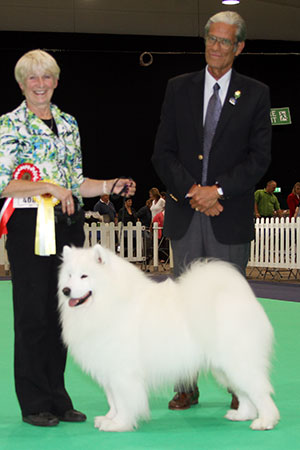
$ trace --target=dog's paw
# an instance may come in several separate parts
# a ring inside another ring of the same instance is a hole
[[[236,410],[231,409],[229,410],[228,410],[225,416],[225,418],[232,421],[236,421],[240,420],[239,418],[238,411]]]
[[[253,430],[269,430],[273,429],[278,422],[278,420],[266,419],[260,417],[256,419],[251,423],[250,428]]]
[[[98,427],[100,431],[118,432],[131,431],[133,430],[133,426],[129,424],[120,422],[116,420],[114,420],[108,419],[104,417],[99,427]]]
[[[104,419],[105,420],[107,419],[106,416],[96,416],[94,419],[94,427],[96,428],[100,428],[101,425]]]
[[[256,417],[256,413],[254,411],[251,415],[249,411],[245,411],[237,410],[229,409],[231,410],[228,410],[225,416],[226,419],[233,421],[243,421],[252,420]]]

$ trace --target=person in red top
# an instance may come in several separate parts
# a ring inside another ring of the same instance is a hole
[[[160,240],[162,237],[162,230],[164,223],[164,210],[160,211],[162,212],[157,213],[154,217],[152,221],[152,226],[154,222],[157,222],[158,224],[159,229],[158,232],[158,239]]]
[[[300,182],[296,182],[294,186],[291,193],[288,195],[287,200],[288,207],[290,212],[289,213],[289,218],[290,218],[294,217],[295,211],[297,206],[299,206],[300,200]]]

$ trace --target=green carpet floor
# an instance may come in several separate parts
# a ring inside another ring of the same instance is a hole
[[[151,395],[150,401],[152,421],[142,423],[137,431],[124,433],[108,433],[100,432],[93,427],[93,416],[107,413],[107,405],[103,391],[69,358],[66,373],[66,384],[75,406],[87,414],[88,418],[87,423],[75,424],[60,423],[58,427],[49,429],[33,427],[21,421],[19,409],[15,395],[13,381],[13,331],[11,289],[11,281],[0,281],[0,397],[1,401],[0,418],[0,450],[128,450],[159,449],[248,450],[296,450],[300,448],[300,303],[264,299],[260,300],[268,315],[275,329],[276,341],[275,355],[273,363],[272,380],[276,393],[275,399],[281,414],[281,421],[274,430],[261,432],[249,429],[249,422],[235,423],[227,421],[224,417],[229,404],[230,396],[209,377],[200,378],[199,385],[201,393],[201,401],[199,405],[183,412],[175,412],[167,409],[167,403],[173,394],[172,387],[162,393]]]

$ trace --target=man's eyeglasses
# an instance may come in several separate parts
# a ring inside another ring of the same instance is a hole
[[[224,38],[217,37],[213,35],[208,34],[205,39],[206,41],[206,45],[211,46],[215,45],[216,42],[218,42],[222,48],[227,49],[228,49],[234,45],[236,43],[232,43],[232,41],[228,39]]]

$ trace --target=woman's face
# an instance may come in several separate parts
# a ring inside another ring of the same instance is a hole
[[[127,199],[126,201],[126,205],[127,207],[131,207],[132,205],[132,199]]]
[[[24,82],[19,84],[26,98],[28,108],[35,112],[36,107],[37,108],[45,107],[49,106],[54,90],[57,86],[58,80],[49,73],[47,73],[41,70],[37,70],[37,71],[29,74],[26,78]]]

